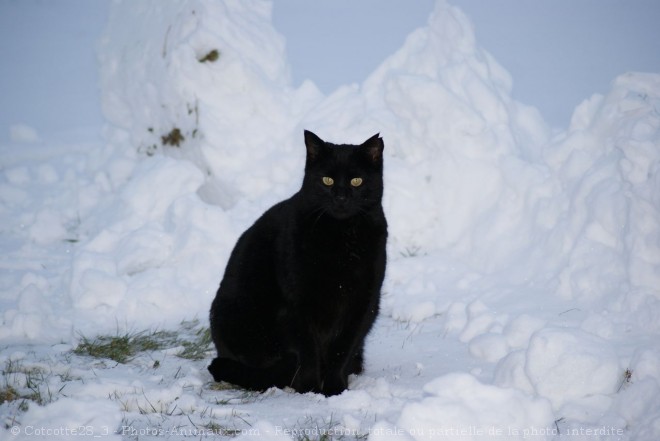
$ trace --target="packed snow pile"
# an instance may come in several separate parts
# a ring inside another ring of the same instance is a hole
[[[660,76],[653,74],[630,74],[617,77],[608,96],[595,96],[577,108],[565,139],[546,148],[545,155],[548,165],[560,180],[565,198],[565,206],[560,225],[552,233],[551,240],[561,243],[568,257],[559,278],[558,294],[565,297],[591,301],[607,300],[613,312],[626,314],[638,309],[641,328],[658,330],[658,304],[660,288],[660,196],[657,190],[660,186],[660,93]]]
[[[551,134],[535,109],[511,100],[511,76],[476,43],[470,22],[461,11],[439,0],[426,26],[419,29],[362,84],[344,86],[326,98],[309,82],[294,88],[290,81],[284,41],[270,23],[272,3],[262,0],[162,2],[115,2],[99,50],[103,108],[108,121],[105,146],[48,146],[25,127],[15,138],[22,150],[3,145],[0,190],[5,273],[2,277],[0,336],[5,345],[20,341],[74,344],[79,336],[173,326],[192,317],[204,321],[236,238],[264,209],[298,190],[305,156],[301,131],[308,128],[329,141],[358,143],[379,131],[385,140],[385,208],[390,226],[389,261],[382,305],[382,321],[369,342],[366,373],[352,382],[350,391],[329,400],[272,392],[273,406],[254,402],[252,424],[274,434],[284,413],[319,405],[322,413],[338,415],[342,427],[383,440],[390,433],[401,439],[485,439],[521,436],[550,439],[566,430],[625,428],[627,439],[660,437],[660,184],[660,74],[627,73],[616,79],[608,95],[588,98],[576,110],[567,132]],[[176,393],[155,394],[165,380],[159,375],[123,383],[121,394],[154,397],[168,410],[185,401],[192,413],[210,406],[203,361],[182,380],[194,393],[176,383]],[[101,400],[114,388],[90,380],[75,391],[86,400]],[[27,414],[40,421],[60,421],[62,405],[55,403]],[[90,414],[90,422],[116,421],[115,415]],[[24,353],[0,361],[26,358]]]
[[[244,198],[253,201],[273,191],[272,184],[286,185],[297,164],[290,148],[300,143],[288,144],[292,128],[321,96],[311,82],[297,91],[292,89],[282,36],[270,25],[271,4],[260,0],[214,2],[195,0],[165,6],[158,2],[143,2],[137,7],[131,2],[120,2],[112,9],[109,24],[100,45],[101,77],[104,113],[111,124],[128,134],[128,147],[149,155],[162,152],[173,157],[187,159],[195,163],[208,177],[200,193],[205,200],[228,210]],[[252,168],[244,166],[252,162],[256,165]],[[270,167],[258,166],[269,162]]]

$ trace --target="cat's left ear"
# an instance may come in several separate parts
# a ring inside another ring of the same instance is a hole
[[[304,137],[307,153],[307,157],[312,160],[316,159],[320,153],[321,150],[324,144],[324,141],[311,131],[304,130]]]
[[[376,162],[380,161],[382,159],[382,155],[384,148],[384,144],[382,139],[379,133],[370,138],[361,145],[365,150],[368,157],[371,161]]]

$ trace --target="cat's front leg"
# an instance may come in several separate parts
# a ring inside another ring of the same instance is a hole
[[[351,348],[346,348],[347,344],[338,344],[338,342],[331,346],[329,353],[328,363],[324,377],[322,393],[327,396],[331,396],[340,394],[348,388],[349,361],[354,358],[348,355],[352,353]]]
[[[328,354],[329,361],[325,376],[323,388],[323,393],[327,396],[340,394],[348,388],[348,378],[349,374],[360,374],[363,370],[363,362],[364,340],[370,326],[361,326],[356,325],[347,327],[337,338],[330,347]],[[367,332],[363,332],[351,333],[352,329],[367,329]]]
[[[299,324],[299,329],[290,336],[290,341],[294,342],[294,346],[290,350],[297,356],[297,366],[290,385],[292,388],[301,393],[310,392],[321,392],[323,383],[323,379],[321,375],[321,358],[318,344],[313,337],[313,333],[304,330],[305,328],[303,324]]]
[[[299,360],[297,368],[291,383],[291,387],[300,393],[313,392],[317,393],[321,392],[323,383],[320,371],[320,365],[318,357],[318,351],[315,350],[310,354],[306,349],[304,354],[299,354]]]

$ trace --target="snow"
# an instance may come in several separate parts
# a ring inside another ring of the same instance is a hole
[[[416,30],[360,84],[347,85],[326,96],[310,81],[293,87],[283,38],[272,25],[272,3],[261,0],[162,2],[115,2],[98,48],[105,125],[103,141],[44,140],[28,125],[16,126],[11,142],[0,146],[0,207],[3,256],[0,260],[0,361],[6,386],[41,393],[25,410],[17,400],[0,404],[0,437],[29,438],[38,429],[73,438],[65,429],[85,427],[88,435],[107,434],[119,439],[182,438],[217,435],[282,439],[349,435],[383,439],[556,439],[562,434],[591,439],[652,439],[660,437],[660,195],[660,74],[622,72],[607,94],[589,97],[576,108],[568,129],[551,132],[537,110],[511,98],[513,78],[477,41],[471,21],[459,9],[439,0],[425,27]],[[265,209],[298,189],[304,164],[303,127],[335,142],[360,142],[379,131],[386,142],[384,205],[390,227],[389,258],[380,319],[368,341],[365,374],[351,378],[349,391],[332,398],[275,389],[259,394],[215,387],[202,361],[181,360],[178,347],[145,352],[125,363],[91,359],[71,352],[83,336],[112,335],[157,328],[190,334],[181,321],[198,319],[203,327],[225,264],[238,235]]]
[[[109,440],[120,440],[121,437],[109,428],[119,427],[120,417],[117,413],[114,405],[106,399],[72,398],[63,398],[43,407],[35,406],[31,407],[25,415],[25,420],[31,422],[16,433],[12,432],[12,439],[26,440],[41,437],[71,441],[76,439],[93,437],[95,434]]]
[[[423,389],[428,396],[421,401],[408,404],[403,409],[398,425],[406,430],[415,439],[432,439],[436,438],[477,440],[482,439],[505,439],[511,436],[529,436],[534,429],[539,433],[538,439],[547,439],[545,432],[552,432],[553,414],[548,402],[543,399],[534,398],[514,389],[505,389],[481,383],[471,375],[464,373],[450,373],[425,385]]]
[[[582,331],[545,328],[532,336],[526,354],[525,371],[538,394],[548,398],[556,409],[564,403],[584,397],[598,395],[609,395],[615,392],[622,376],[615,351],[607,341]]]

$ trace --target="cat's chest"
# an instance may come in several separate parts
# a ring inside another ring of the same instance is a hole
[[[375,252],[376,245],[373,235],[363,225],[349,225],[345,227],[337,226],[320,230],[312,230],[305,232],[301,245],[301,249],[304,261],[310,264],[312,268],[325,269],[333,269],[337,271],[359,267],[363,260]]]
[[[299,230],[300,234],[295,240],[297,264],[292,276],[297,278],[297,301],[304,311],[304,315],[317,330],[330,336],[348,320],[349,321],[371,304],[379,289],[378,264],[385,252],[383,234],[379,235],[380,230],[377,224],[362,221],[358,223],[336,222],[319,223]]]
[[[302,272],[304,304],[307,305],[307,315],[318,329],[334,329],[342,326],[340,322],[353,312],[359,304],[368,302],[368,281],[372,278],[367,275],[368,270],[364,264],[366,260],[366,253],[365,244],[349,234],[331,234],[327,232],[322,236],[308,237],[302,248]]]
[[[373,234],[360,226],[350,225],[343,229],[339,228],[327,228],[323,231],[319,230],[306,232],[300,244],[300,257],[301,271],[308,293],[314,293],[319,302],[336,302],[345,301],[350,303],[352,298],[366,290],[373,279],[373,263],[378,252],[378,244]]]

